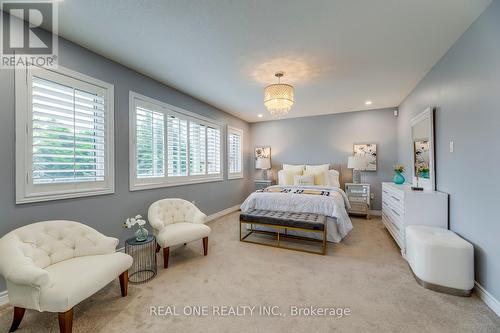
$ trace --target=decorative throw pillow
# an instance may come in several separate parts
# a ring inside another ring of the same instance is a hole
[[[339,175],[340,175],[338,171],[333,169],[327,171],[327,186],[340,188]]]
[[[284,170],[280,170],[278,173],[278,184],[281,185],[294,185],[294,176],[299,175],[297,172],[286,171]]]
[[[329,164],[326,164],[322,165],[306,165],[306,168],[304,172],[304,175],[313,175],[314,177],[314,185],[324,185],[322,186],[328,185],[328,178],[326,173],[328,172],[329,168]]]
[[[295,174],[302,175],[303,172],[305,168],[305,165],[297,165],[283,164],[283,170],[288,172],[294,172]]]
[[[297,186],[314,185],[314,176],[312,175],[295,175],[294,178],[294,185]]]

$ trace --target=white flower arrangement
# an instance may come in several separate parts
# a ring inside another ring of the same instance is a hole
[[[141,215],[136,215],[135,217],[131,218],[127,218],[127,219],[124,224],[124,227],[128,229],[132,228],[133,226],[137,224],[140,228],[146,224],[146,222],[142,217]]]

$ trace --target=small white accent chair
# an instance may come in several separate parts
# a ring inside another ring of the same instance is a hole
[[[169,254],[170,247],[198,240],[203,239],[204,256],[208,254],[208,237],[211,231],[210,227],[204,224],[207,216],[203,213],[192,203],[183,199],[173,198],[168,199],[164,199],[154,202],[149,208],[148,215],[148,219],[153,229],[157,242],[157,253],[163,247],[164,268],[168,268]]]
[[[418,282],[424,287],[433,290],[459,296],[469,296],[474,286],[474,250],[472,244],[463,239],[453,232],[449,230],[436,227],[416,225],[411,225],[406,228],[406,258]]]
[[[119,239],[105,236],[92,228],[74,221],[58,220],[40,222],[24,226],[8,233],[0,239],[0,274],[4,276],[7,286],[9,301],[14,307],[14,316],[10,332],[15,331],[21,322],[26,309],[58,313],[60,332],[65,333],[72,332],[73,307],[105,286],[119,276],[122,297],[127,295],[128,281],[128,271],[133,261],[131,256],[115,251]]]

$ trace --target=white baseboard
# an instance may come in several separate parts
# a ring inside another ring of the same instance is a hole
[[[0,293],[0,306],[7,304],[8,304],[9,300],[8,299],[8,294],[6,290],[1,292]]]
[[[380,216],[382,215],[382,211],[380,210],[370,210],[370,215],[373,216]]]
[[[210,215],[207,217],[206,222],[209,222],[224,216],[231,213],[239,210],[241,205],[242,204],[238,204],[238,205],[233,206],[218,212]]]
[[[500,302],[492,295],[487,291],[476,281],[475,282],[475,292],[478,296],[492,311],[496,313],[496,315],[500,317]]]

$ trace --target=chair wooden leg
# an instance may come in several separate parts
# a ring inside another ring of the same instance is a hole
[[[73,314],[73,308],[65,312],[61,313],[58,314],[59,325],[60,329],[60,333],[70,333],[72,332]]]
[[[119,277],[121,293],[122,297],[123,297],[127,296],[128,292],[128,271],[124,271]]]
[[[169,254],[169,247],[165,247],[164,249],[163,247],[163,252],[164,268],[166,269],[168,268]]]
[[[156,244],[156,253],[158,253],[160,251],[161,247],[160,248],[159,244]]]
[[[13,319],[11,327],[9,331],[9,332],[13,332],[16,331],[20,324],[22,320],[25,313],[26,308],[14,307]]]
[[[208,237],[204,237],[203,239],[203,243],[204,255],[206,256],[208,253]]]

